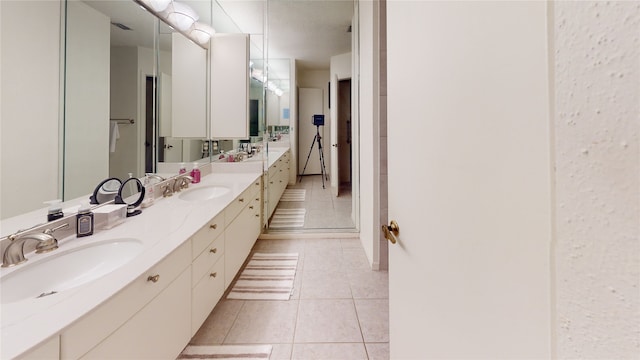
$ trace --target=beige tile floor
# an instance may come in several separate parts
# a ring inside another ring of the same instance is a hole
[[[292,297],[289,301],[227,300],[223,297],[191,341],[193,345],[252,344],[273,344],[271,360],[296,359],[312,360],[317,359],[389,359],[388,300],[388,273],[371,271],[359,239],[331,239],[275,240],[257,240],[252,252],[298,252],[299,260]]]
[[[329,181],[325,181],[325,188],[322,187],[322,175],[306,175],[298,178],[296,185],[288,185],[288,189],[306,189],[306,196],[304,202],[292,201],[280,201],[277,208],[306,208],[305,225],[301,228],[284,229],[285,231],[291,230],[328,229],[354,229],[355,227],[351,214],[352,212],[352,202],[351,189],[350,185],[340,187],[340,196],[334,197],[331,193]],[[283,229],[278,229],[269,231],[282,231]]]

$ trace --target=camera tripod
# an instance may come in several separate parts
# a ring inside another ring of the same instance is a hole
[[[325,176],[328,182],[328,177],[326,171],[322,146],[321,138],[319,130],[320,125],[316,125],[317,132],[311,145],[309,153],[307,157],[305,165],[301,174],[300,175],[300,181],[303,176],[309,161],[309,159],[313,150],[314,145],[317,141],[318,144],[319,158],[321,164],[321,168],[322,180],[323,189],[325,189]]]

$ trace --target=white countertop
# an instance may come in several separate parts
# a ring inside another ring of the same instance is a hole
[[[204,201],[185,201],[179,198],[177,194],[171,197],[156,199],[155,204],[143,210],[140,215],[126,219],[124,223],[109,230],[98,231],[91,236],[83,238],[72,236],[59,240],[59,249],[46,254],[27,254],[28,263],[11,268],[0,268],[0,277],[24,267],[73,248],[112,239],[133,238],[142,241],[144,250],[131,261],[103,277],[81,286],[39,299],[32,299],[1,305],[1,343],[0,358],[5,359],[13,358],[22,354],[52,337],[63,332],[70,325],[110,298],[172,252],[221,211],[257,179],[261,176],[261,172],[253,171],[248,173],[215,173],[203,177],[201,183],[191,185],[189,189],[210,185],[224,185],[232,190],[222,197]]]

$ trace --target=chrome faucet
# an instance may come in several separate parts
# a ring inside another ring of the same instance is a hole
[[[194,178],[189,175],[183,174],[177,177],[174,182],[173,188],[173,192],[178,192],[184,189],[188,188],[189,184],[192,183],[193,179]]]
[[[70,223],[66,223],[51,229],[47,228],[41,233],[31,233],[22,235],[14,234],[8,236],[9,244],[5,250],[3,256],[3,260],[2,267],[9,267],[20,264],[28,260],[24,255],[24,246],[27,240],[34,240],[38,242],[36,246],[36,253],[45,253],[54,250],[58,248],[58,241],[53,235],[54,231],[68,227]]]
[[[159,175],[152,173],[146,173],[145,175],[149,177],[150,178],[154,178],[158,180],[161,182],[166,180],[165,178]]]

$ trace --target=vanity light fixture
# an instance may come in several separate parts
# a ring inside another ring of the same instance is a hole
[[[164,11],[169,5],[172,1],[173,0],[139,0],[144,3],[155,12],[159,13]]]
[[[184,31],[188,31],[194,24],[199,18],[198,14],[190,7],[186,4],[174,1],[172,1],[169,5],[161,14],[169,23],[179,30]]]
[[[190,32],[190,34],[199,44],[203,45],[208,43],[211,37],[215,33],[215,29],[208,25],[200,22],[196,22]]]
[[[197,22],[199,18],[198,14],[190,7],[183,3],[172,0],[132,0],[170,26],[176,31],[180,33],[204,49],[208,49],[209,38],[216,32],[211,26],[206,24]]]

